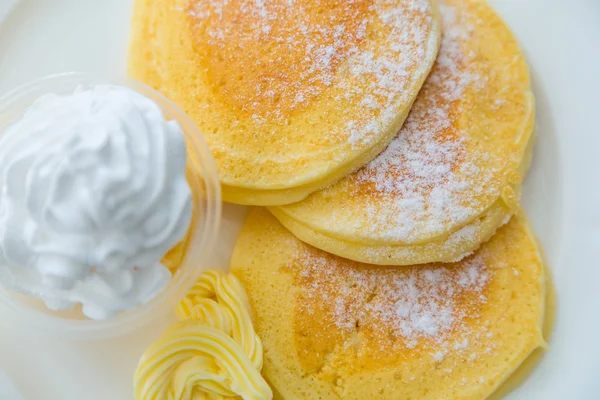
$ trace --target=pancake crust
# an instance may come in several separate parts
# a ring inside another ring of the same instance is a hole
[[[400,128],[435,59],[439,45],[440,28],[436,2],[427,0],[135,0],[129,56],[129,75],[159,90],[176,102],[197,124],[210,146],[216,161],[225,200],[241,204],[278,205],[301,200],[310,193],[332,183],[366,164],[388,145]]]
[[[387,265],[405,265],[438,261],[453,261],[474,250],[513,214],[518,206],[520,185],[529,162],[533,140],[534,100],[530,88],[528,68],[518,45],[506,26],[485,2],[476,0],[445,0],[441,5],[443,39],[438,58],[403,127],[387,149],[368,165],[329,188],[313,194],[301,202],[271,209],[281,222],[302,240],[329,252],[359,261]]]
[[[240,235],[232,260],[232,270],[246,286],[255,315],[255,327],[264,344],[265,362],[263,373],[284,399],[313,399],[486,399],[538,348],[545,346],[542,330],[544,320],[546,288],[544,267],[533,235],[524,217],[516,215],[473,255],[457,263],[398,268],[362,264],[331,255],[299,241],[263,209],[257,209],[251,213]]]

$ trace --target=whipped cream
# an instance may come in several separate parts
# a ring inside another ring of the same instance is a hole
[[[185,177],[186,145],[182,131],[176,121],[167,121],[160,109],[152,100],[125,87],[99,85],[79,88],[69,95],[48,94],[35,101],[20,120],[0,134],[0,282],[12,289],[44,300],[48,308],[56,310],[69,309],[81,302],[83,314],[92,319],[104,319],[149,301],[168,285],[172,274],[160,261],[166,252],[183,238],[190,224],[192,209],[191,191]]]

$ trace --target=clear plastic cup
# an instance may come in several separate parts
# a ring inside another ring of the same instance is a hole
[[[219,182],[213,158],[207,145],[197,127],[177,105],[155,90],[137,81],[127,78],[119,78],[107,79],[93,75],[77,73],[68,73],[46,77],[13,90],[0,98],[0,135],[9,126],[21,118],[29,106],[38,98],[46,93],[70,94],[80,85],[112,84],[126,87],[141,93],[158,104],[167,119],[177,120],[183,130],[188,147],[188,166],[187,177],[193,193],[193,205],[194,209],[189,240],[182,262],[174,274],[169,286],[152,300],[131,311],[125,311],[114,317],[106,320],[91,320],[84,317],[80,310],[62,311],[58,312],[47,309],[42,301],[18,294],[0,285],[0,300],[8,310],[8,316],[17,323],[29,325],[46,333],[54,334],[67,340],[99,340],[117,337],[133,332],[173,311],[173,307],[186,293],[199,277],[202,271],[210,266],[213,247],[218,234],[221,216],[221,196]]]

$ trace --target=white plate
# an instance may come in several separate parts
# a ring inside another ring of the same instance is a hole
[[[527,180],[524,197],[525,207],[544,246],[558,289],[558,320],[549,352],[531,378],[508,398],[528,400],[600,400],[600,348],[597,337],[600,326],[600,99],[600,0],[496,0],[491,3],[514,30],[529,58],[537,101],[538,139],[532,168]],[[131,0],[24,0],[0,29],[0,92],[31,79],[52,73],[77,70],[124,74]],[[132,400],[132,375],[138,358],[145,346],[153,340],[168,321],[157,321],[156,326],[129,338],[94,344],[74,344],[48,339],[40,332],[27,332],[20,327],[0,325],[0,368],[4,369],[27,400]],[[245,210],[240,207],[227,207],[217,265],[224,267]]]

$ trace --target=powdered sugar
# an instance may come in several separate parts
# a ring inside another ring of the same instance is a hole
[[[227,99],[252,115],[259,115],[253,120],[258,124],[274,120],[283,122],[297,109],[306,107],[326,90],[341,94],[343,99],[366,105],[368,113],[351,113],[343,107],[333,110],[334,120],[341,121],[327,133],[353,146],[363,146],[387,130],[397,116],[400,105],[410,101],[415,89],[406,90],[409,84],[426,72],[423,65],[426,50],[433,52],[433,45],[429,43],[432,26],[430,3],[426,0],[338,0],[309,2],[274,0],[204,0],[193,2],[188,11],[195,21],[193,29],[207,47],[210,57],[221,57],[225,63],[235,63],[241,56],[247,65],[243,82],[253,82],[248,85],[238,85],[230,90],[226,84],[222,89]],[[385,25],[376,47],[366,41],[371,25]],[[217,75],[213,80],[217,82],[231,78],[223,71],[208,71]],[[348,122],[355,123],[348,129]]]
[[[451,223],[461,223],[473,216],[474,211],[468,201],[464,201],[461,195],[465,190],[486,190],[480,187],[476,189],[472,177],[484,174],[475,164],[465,159],[466,143],[469,139],[468,134],[458,130],[453,126],[459,100],[468,86],[476,83],[481,84],[482,80],[470,70],[470,62],[473,56],[464,54],[461,43],[470,38],[469,27],[460,20],[456,9],[442,5],[443,27],[443,39],[436,64],[413,107],[404,126],[396,138],[382,154],[352,177],[360,186],[369,185],[375,194],[375,204],[366,206],[367,218],[375,223],[363,228],[376,232],[385,239],[409,242],[415,240],[421,232],[441,232]],[[461,235],[470,233],[465,231]]]
[[[418,60],[426,56],[426,49],[432,50],[428,40],[428,34],[423,25],[415,22],[414,10],[423,13],[430,13],[429,1],[412,1],[407,3],[406,8],[389,6],[395,2],[387,1],[377,1],[374,8],[380,21],[390,31],[389,36],[394,39],[388,44],[390,51],[378,54],[368,51],[360,52],[348,61],[348,68],[353,75],[361,78],[360,84],[344,82],[340,84],[346,98],[355,100],[370,109],[379,109],[379,116],[369,121],[357,121],[350,133],[351,143],[357,143],[359,138],[362,143],[368,142],[383,130],[386,130],[398,114],[398,104],[409,102],[414,89],[408,90],[410,83],[415,84],[411,79]],[[432,20],[427,16],[426,21]]]
[[[445,344],[451,331],[460,331],[466,317],[474,317],[468,305],[470,301],[481,304],[486,301],[484,291],[492,273],[480,255],[474,255],[458,264],[398,268],[392,267],[374,267],[351,262],[312,248],[305,247],[298,258],[298,266],[304,289],[300,302],[310,314],[315,303],[329,311],[329,317],[338,329],[349,332],[363,326],[375,331],[389,332],[395,337],[402,339],[406,347],[413,347],[423,338]],[[468,341],[462,341],[454,345],[461,349],[468,347]]]

